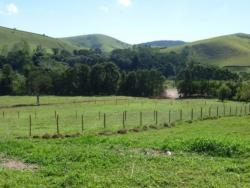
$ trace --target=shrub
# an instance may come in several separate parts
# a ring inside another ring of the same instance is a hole
[[[218,141],[214,140],[206,139],[197,139],[188,146],[188,151],[205,154],[213,156],[230,157],[234,156],[235,155],[241,154],[241,150],[239,146],[240,145],[234,144],[231,143],[231,144]]]
[[[150,125],[149,128],[153,129],[157,129],[159,128],[155,125]]]
[[[118,130],[117,133],[120,134],[127,134],[128,130],[127,132],[127,129],[120,129],[122,130]]]
[[[51,135],[47,133],[46,133],[41,137],[44,139],[50,139],[51,137]]]

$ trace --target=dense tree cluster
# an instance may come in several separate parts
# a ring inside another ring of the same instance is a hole
[[[162,94],[165,78],[159,70],[156,70],[156,67],[152,66],[146,70],[147,67],[132,68],[128,69],[117,66],[117,61],[98,50],[81,50],[71,53],[64,50],[54,49],[50,52],[48,52],[39,45],[32,53],[27,42],[20,42],[13,47],[7,54],[0,56],[0,95],[19,95],[26,94],[39,96],[41,94],[64,95],[114,95],[118,94],[122,95],[141,96],[153,96]]]

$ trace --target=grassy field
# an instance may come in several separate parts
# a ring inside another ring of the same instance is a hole
[[[250,187],[250,130],[247,104],[242,103],[230,102],[223,104],[215,100],[205,100],[201,99],[189,100],[156,100],[139,98],[113,97],[52,97],[41,97],[41,107],[32,106],[35,102],[35,97],[0,97],[0,111],[6,113],[0,119],[0,187],[116,187]],[[83,136],[72,138],[46,139],[16,138],[20,136],[28,136],[28,115],[32,114],[33,128],[33,135],[41,135],[47,132],[52,134],[56,132],[54,110],[60,115],[60,130],[63,134],[81,132],[80,114],[83,113],[85,118],[85,130]],[[147,125],[148,129],[141,128],[139,132],[129,132],[123,135],[116,134],[108,136],[102,136],[95,134],[104,130],[102,116],[105,111],[107,115],[107,125],[106,129],[114,131],[122,128],[122,114],[123,110],[128,110],[126,128],[140,127],[140,112],[143,112],[143,126]],[[6,159],[25,163],[36,167],[21,170],[17,168],[5,168]],[[225,115],[229,115],[231,106],[231,113],[235,116],[237,106],[237,116],[217,118],[205,120],[200,119],[201,110],[203,106],[203,118],[207,118],[210,106],[212,116],[217,116],[217,107],[219,107],[219,115],[224,116],[224,105],[226,110]],[[152,115],[155,109],[159,114],[159,120],[157,128],[148,126],[156,123]],[[163,122],[168,122],[169,110],[174,114],[171,118],[172,126],[167,128],[163,126]],[[179,121],[179,109],[183,109],[183,121]],[[191,109],[194,109],[194,120],[189,122]],[[172,155],[168,156],[166,151],[171,151]],[[99,121],[99,112],[101,112],[101,118]],[[20,118],[16,117],[19,111]]]

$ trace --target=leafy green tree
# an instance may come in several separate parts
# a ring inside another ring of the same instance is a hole
[[[98,95],[103,94],[103,88],[105,80],[105,69],[103,65],[99,64],[98,64],[93,67],[92,68],[90,75],[90,80],[92,91],[94,95]]]
[[[21,72],[23,71],[23,67],[27,64],[30,64],[31,62],[30,46],[29,45],[26,41],[22,41],[20,42],[15,44],[10,52],[8,52],[7,58],[7,62],[11,65],[14,70],[19,70],[17,71]]]
[[[48,94],[49,92],[49,90],[52,86],[52,80],[49,75],[45,72],[39,71],[40,70],[35,70],[31,72],[30,72],[28,80],[28,84],[33,95],[35,95],[37,99],[37,105],[40,105],[40,95],[43,94]]]
[[[104,66],[105,76],[103,88],[104,89],[104,93],[108,95],[116,94],[117,90],[118,90],[120,77],[120,73],[117,66],[115,64],[111,63],[106,63],[102,66]]]
[[[36,66],[44,60],[46,59],[46,50],[44,48],[43,49],[41,45],[38,45],[34,51],[32,56],[32,60],[35,66],[36,64]]]
[[[0,87],[0,95],[8,95],[12,93],[12,86],[14,75],[14,73],[11,66],[12,65],[6,64],[2,66],[4,67],[3,68],[1,72]]]
[[[246,82],[244,82],[240,88],[239,87],[236,95],[236,97],[237,99],[242,101],[246,101],[246,102],[250,101],[250,82],[248,81]]]
[[[219,101],[220,99],[223,103],[224,101],[224,100],[229,98],[231,94],[232,91],[231,90],[226,84],[222,84],[220,88],[218,90],[218,95]]]

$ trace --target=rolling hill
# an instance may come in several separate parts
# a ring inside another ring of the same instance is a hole
[[[181,46],[174,47],[162,49],[161,50],[162,53],[171,51],[180,52],[184,49],[188,52],[190,59],[203,63],[215,65],[222,67],[228,67],[234,69],[239,69],[237,70],[244,69],[250,67],[250,35],[241,33],[237,33],[239,34],[228,35],[199,41],[191,43],[186,44]]]
[[[93,49],[98,48],[106,52],[110,52],[115,49],[125,49],[130,47],[132,46],[128,44],[111,37],[104,35],[98,34],[95,34],[91,35],[86,35],[71,37],[64,38],[60,39],[62,40],[78,47],[81,48]]]
[[[183,41],[179,41],[165,40],[161,40],[159,41],[155,41],[143,43],[136,45],[139,46],[144,46],[157,47],[161,48],[172,47],[186,44],[187,43]]]
[[[44,48],[48,50],[50,50],[53,48],[66,49],[64,50],[72,51],[77,48],[77,47],[71,44],[65,42],[58,39],[53,38],[43,35],[33,33],[29,32],[21,31],[15,29],[11,29],[3,27],[0,27],[0,50],[3,48],[7,48],[8,50],[12,48],[14,44],[15,44],[21,41],[26,41],[30,45],[31,49],[35,49],[38,45],[40,45]]]

